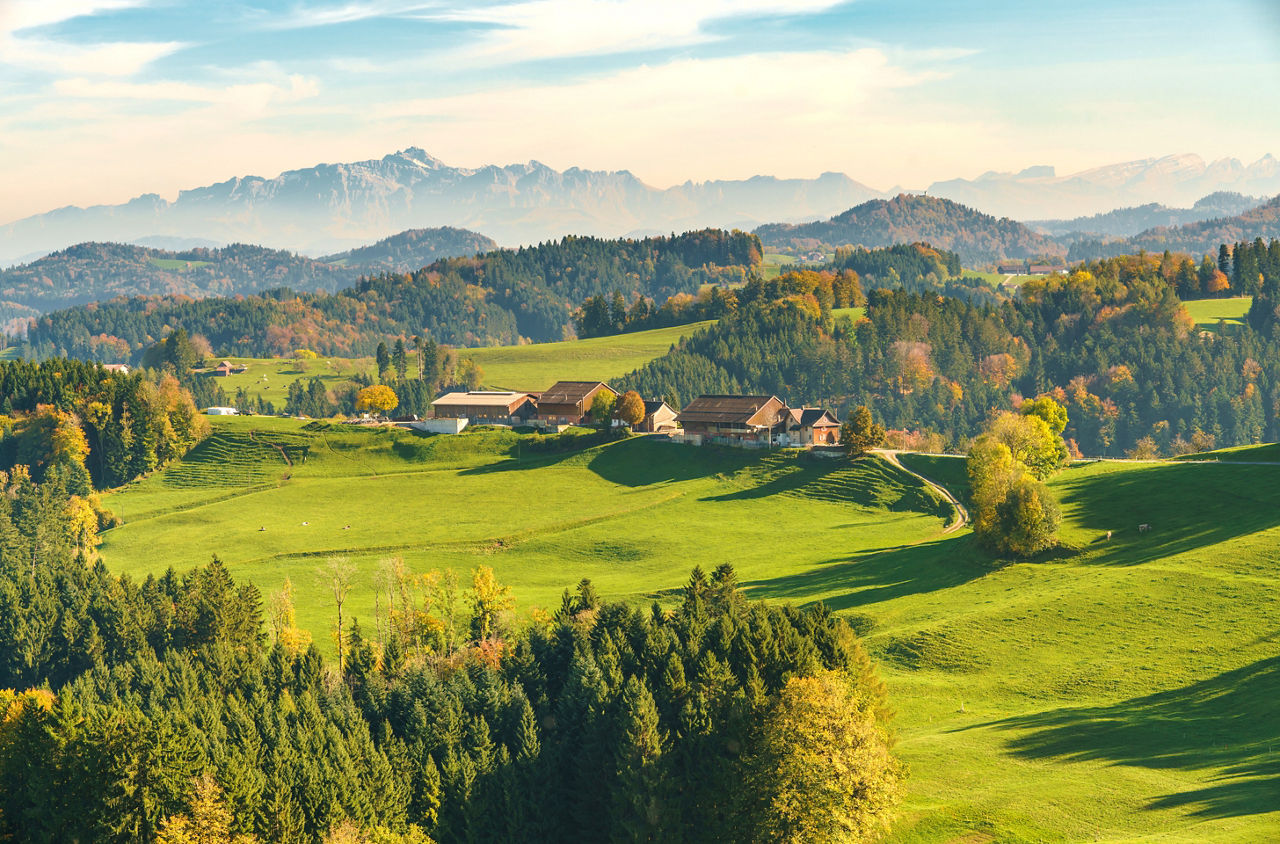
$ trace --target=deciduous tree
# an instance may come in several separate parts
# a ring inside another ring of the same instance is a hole
[[[617,402],[617,416],[625,424],[633,428],[640,424],[645,419],[645,404],[639,393],[633,390],[627,390]]]

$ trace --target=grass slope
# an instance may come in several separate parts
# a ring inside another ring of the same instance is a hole
[[[125,511],[126,526],[108,533],[102,550],[109,566],[136,576],[219,556],[266,591],[292,576],[300,598],[300,622],[320,633],[330,616],[315,569],[329,552],[344,552],[361,566],[355,613],[368,619],[378,558],[398,553],[416,569],[492,565],[525,606],[555,606],[560,590],[589,575],[604,594],[663,598],[682,583],[690,566],[733,562],[750,595],[774,600],[821,601],[856,620],[888,683],[898,716],[899,750],[911,767],[907,799],[891,840],[898,842],[1063,841],[1269,841],[1280,824],[1280,721],[1273,702],[1280,696],[1280,476],[1273,467],[1224,464],[1081,463],[1052,480],[1063,504],[1065,551],[1031,563],[992,564],[964,531],[942,538],[936,502],[881,460],[802,462],[789,452],[762,454],[667,445],[643,437],[554,456],[510,458],[516,434],[491,432],[452,437],[303,428],[289,420],[217,419],[218,435],[176,466],[108,497],[108,505]],[[907,466],[964,493],[962,459],[903,455]]]
[[[711,323],[699,323],[598,338],[541,344],[459,350],[459,356],[473,358],[483,367],[486,387],[543,390],[559,380],[608,380],[618,378],[660,356],[681,338]],[[231,398],[240,387],[282,408],[292,382],[317,377],[332,385],[349,380],[356,373],[373,373],[375,366],[373,358],[323,358],[301,362],[290,359],[233,358],[226,360],[248,366],[245,372],[218,378],[218,383]],[[416,366],[415,354],[410,350],[410,365]]]
[[[1221,320],[1229,324],[1241,325],[1252,303],[1251,297],[1235,297],[1237,298],[1191,300],[1185,301],[1184,304],[1196,325],[1203,329],[1215,329]]]

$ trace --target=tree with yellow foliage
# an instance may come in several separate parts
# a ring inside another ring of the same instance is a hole
[[[232,814],[226,803],[222,788],[208,771],[193,780],[188,812],[168,817],[162,822],[155,840],[157,844],[257,844],[258,839],[251,835],[231,833]]]
[[[385,385],[378,384],[363,388],[357,394],[355,406],[358,411],[374,411],[380,414],[384,414],[398,406],[399,402],[398,398],[393,390]]]
[[[785,842],[859,842],[876,838],[886,830],[901,796],[904,768],[890,753],[890,738],[877,717],[878,701],[871,692],[840,671],[823,671],[814,676],[789,678],[763,725],[760,745],[750,762],[752,790],[760,802],[754,824],[762,840]]]

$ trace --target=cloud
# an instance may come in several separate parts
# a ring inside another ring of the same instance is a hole
[[[149,6],[149,0],[4,0],[0,5],[0,36],[29,29],[58,23],[80,17],[90,16],[104,12]]]
[[[486,35],[478,46],[469,46],[466,52],[471,59],[510,62],[561,57],[595,55],[687,46],[716,40],[706,26],[716,20],[772,14],[808,14],[836,6],[839,0],[634,0],[599,2],[595,0],[529,0],[486,7],[423,13],[421,17],[491,24],[498,27]]]
[[[184,44],[177,42],[116,42],[82,45],[24,33],[72,19],[147,5],[146,0],[0,0],[0,64],[55,74],[88,74],[108,76],[131,76],[149,64],[182,48]]]
[[[284,80],[249,82],[227,85],[203,85],[173,81],[138,83],[115,81],[96,81],[78,77],[56,81],[53,87],[58,94],[66,98],[85,100],[101,104],[110,101],[170,102],[194,105],[216,105],[225,107],[230,116],[249,117],[264,114],[270,106],[297,102],[314,97],[319,93],[319,84],[314,78],[291,73]]]

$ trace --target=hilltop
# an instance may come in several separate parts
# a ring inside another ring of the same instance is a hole
[[[997,218],[952,201],[933,196],[900,194],[893,199],[868,201],[825,221],[801,224],[772,224],[757,228],[755,232],[767,248],[809,248],[821,245],[859,245],[870,248],[922,241],[957,253],[967,266],[990,264],[1003,259],[1038,259],[1065,256],[1065,249],[1054,241],[1011,219]]]

